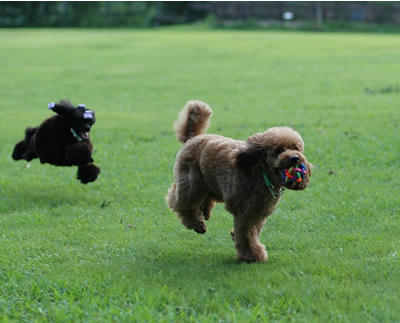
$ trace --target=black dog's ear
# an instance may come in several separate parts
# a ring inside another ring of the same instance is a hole
[[[67,117],[71,116],[75,109],[75,108],[69,101],[63,100],[57,103],[52,102],[48,104],[48,108],[51,110],[64,117]]]
[[[260,159],[263,155],[263,150],[255,148],[249,148],[239,153],[236,158],[236,166],[241,169],[244,170],[248,170],[255,166],[256,164]]]

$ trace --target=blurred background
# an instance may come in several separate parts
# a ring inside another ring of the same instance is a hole
[[[336,30],[395,31],[400,31],[400,2],[355,2],[351,1],[341,2],[328,1],[320,2],[204,2],[197,1],[167,2],[73,2],[62,1],[58,2],[0,2],[0,27],[133,27],[142,28],[193,23],[210,28],[227,28],[258,29],[256,28],[315,30]]]

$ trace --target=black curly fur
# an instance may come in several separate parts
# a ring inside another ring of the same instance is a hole
[[[93,164],[94,161],[91,156],[93,148],[88,133],[91,127],[95,122],[94,112],[91,110],[92,118],[84,118],[84,113],[90,111],[83,108],[76,108],[68,100],[63,100],[58,103],[53,105],[51,109],[58,114],[45,120],[40,126],[33,128],[28,127],[25,131],[25,138],[16,144],[11,157],[15,160],[19,160],[23,159],[29,161],[36,158],[40,159],[41,163],[47,163],[58,166],[78,166],[78,173],[77,178],[84,184],[95,181],[101,169]],[[74,136],[73,132],[78,134],[79,138]]]
[[[77,179],[79,179],[82,183],[86,184],[86,183],[94,181],[97,177],[100,172],[100,168],[93,164],[85,164],[87,165],[82,165],[78,166]]]

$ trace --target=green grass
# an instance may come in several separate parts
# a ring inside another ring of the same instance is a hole
[[[400,125],[400,48],[398,35],[383,35],[169,30],[145,31],[113,30],[8,30],[0,30],[0,320],[5,321],[226,321],[230,322],[277,321],[324,322],[328,321],[379,322],[399,321],[400,249],[399,129]],[[209,132],[244,139],[254,133],[276,125],[289,125],[298,130],[305,140],[307,157],[315,166],[310,187],[302,192],[287,192],[275,212],[268,220],[261,238],[270,254],[266,264],[239,264],[234,260],[235,252],[229,233],[233,218],[219,204],[208,224],[208,233],[202,236],[186,230],[166,207],[164,197],[173,177],[172,168],[179,145],[172,130],[172,124],[186,101],[194,97],[210,104],[214,112]],[[85,103],[96,111],[97,123],[93,129],[94,158],[103,171],[97,181],[83,186],[75,178],[76,168],[59,168],[33,161],[28,169],[25,162],[13,162],[10,156],[14,144],[21,139],[26,126],[35,125],[51,115],[46,103],[66,97],[75,103]]]

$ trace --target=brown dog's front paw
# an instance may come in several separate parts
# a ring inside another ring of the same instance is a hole
[[[268,259],[268,254],[263,245],[259,244],[257,247],[252,249],[245,252],[240,253],[237,257],[239,261],[247,262],[249,263],[258,262],[262,263],[267,261]]]

